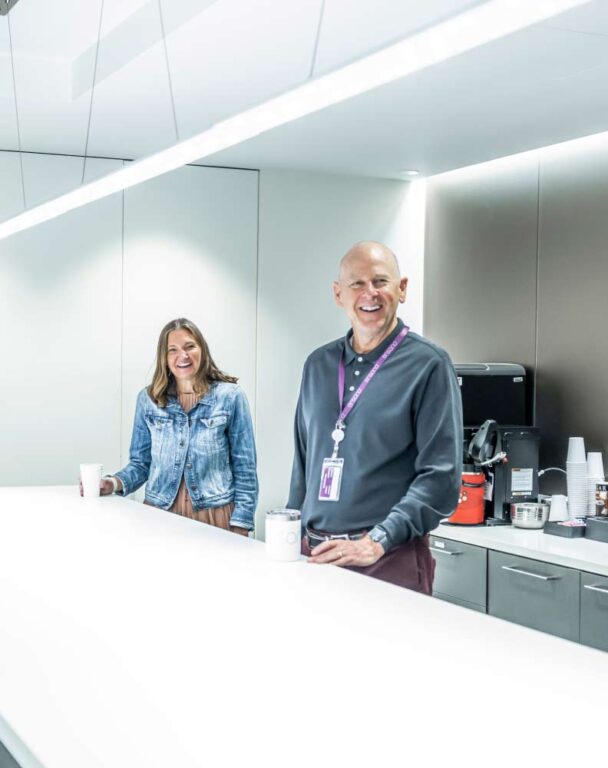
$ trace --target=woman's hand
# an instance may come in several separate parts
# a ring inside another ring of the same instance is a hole
[[[111,495],[113,492],[113,486],[112,482],[108,479],[102,478],[100,482],[100,496]]]
[[[100,481],[100,496],[112,495],[113,491],[113,485],[111,481],[107,479],[103,478]],[[83,491],[82,482],[80,479],[79,484],[79,488],[80,496],[83,496]],[[119,490],[121,486],[119,479]]]

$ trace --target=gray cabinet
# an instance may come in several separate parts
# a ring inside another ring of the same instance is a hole
[[[490,550],[488,561],[488,614],[574,641],[579,641],[580,577],[580,571],[544,562]]]
[[[436,562],[433,590],[433,596],[482,612],[486,612],[486,593],[487,549],[468,544],[464,544],[435,536],[430,536],[430,543],[431,552]]]
[[[602,650],[608,650],[608,578],[588,573],[581,573],[580,602],[580,642]]]
[[[542,561],[510,554],[431,535],[430,548],[436,563],[432,596],[526,626],[603,650],[608,652],[608,576],[601,576]]]
[[[11,755],[0,741],[0,768],[21,768]]]

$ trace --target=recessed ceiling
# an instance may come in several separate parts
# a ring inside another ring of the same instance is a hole
[[[64,0],[59,6],[44,0],[22,0],[0,23],[0,150],[18,150],[95,156],[137,159],[205,129],[215,122],[482,2],[478,0],[259,0],[102,0]],[[401,170],[416,169],[426,175],[608,129],[608,106],[602,96],[608,68],[608,2],[596,0],[573,11],[474,50],[385,87],[273,131],[203,161],[207,164],[254,168],[291,168],[400,178]]]
[[[386,86],[277,129],[204,160],[208,164],[263,168],[291,168],[407,179],[402,170],[416,169],[426,176],[608,130],[608,100],[604,97],[608,73],[608,3],[599,0],[556,18],[481,47]]]

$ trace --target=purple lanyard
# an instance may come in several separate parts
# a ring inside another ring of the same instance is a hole
[[[352,396],[344,408],[343,405],[345,384],[345,368],[343,356],[341,357],[339,365],[338,390],[341,411],[336,426],[338,428],[342,428],[347,417],[362,394],[374,376],[390,356],[401,343],[404,339],[410,330],[408,326],[404,327],[379,358]]]

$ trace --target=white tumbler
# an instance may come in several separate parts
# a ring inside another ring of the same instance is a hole
[[[299,510],[287,509],[277,509],[266,512],[265,521],[265,538],[266,552],[269,559],[277,561],[294,561],[300,559],[301,549],[301,514]]]
[[[86,463],[84,464],[80,464],[80,476],[83,492],[83,497],[88,498],[95,497],[99,497],[100,493],[100,483],[103,469],[103,465],[99,463]]]

